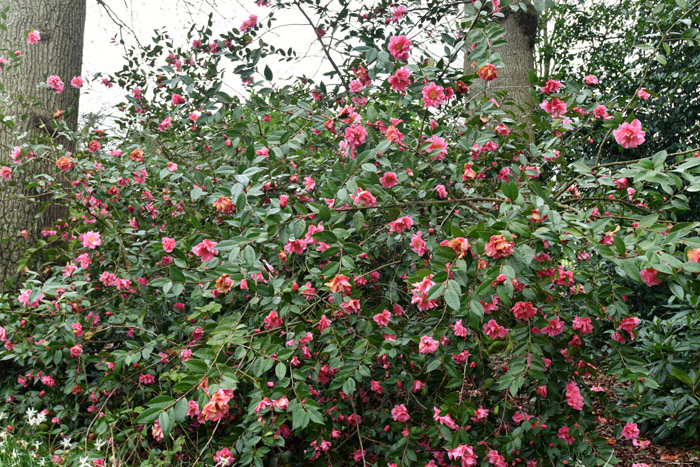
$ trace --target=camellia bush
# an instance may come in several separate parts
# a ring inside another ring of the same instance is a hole
[[[506,44],[499,21],[503,14],[497,2],[448,4],[415,1],[396,6],[384,0],[374,9],[340,0],[335,11],[313,2],[274,2],[267,27],[252,16],[238,28],[214,38],[211,27],[192,28],[190,45],[178,47],[163,33],[156,33],[154,44],[129,52],[124,70],[98,79],[126,90],[113,133],[97,129],[81,135],[55,119],[56,134],[78,146],[71,154],[54,140],[19,141],[1,181],[9,189],[27,177],[37,195],[48,193],[71,209],[71,216],[27,244],[16,291],[7,292],[0,303],[5,431],[41,437],[58,465],[259,465],[495,466],[598,465],[617,462],[613,451],[594,431],[597,414],[620,420],[616,435],[643,446],[634,409],[609,404],[593,376],[610,373],[641,395],[657,387],[633,346],[639,319],[629,314],[630,280],[646,287],[671,287],[679,304],[697,307],[700,265],[698,225],[676,220],[687,208],[687,193],[700,190],[700,158],[694,148],[668,154],[633,114],[644,95],[602,96],[594,75],[529,83],[540,106],[532,119],[515,113],[505,91],[489,91],[503,65],[497,51]],[[259,34],[290,7],[303,12],[324,48],[331,70],[325,83],[304,79],[277,85],[270,63],[296,56],[264,42]],[[580,158],[575,148],[582,144],[603,145],[614,139],[622,149],[643,149],[645,158],[620,163]],[[222,90],[222,72],[230,66],[249,86],[249,98],[233,98]],[[31,174],[36,160],[56,160],[56,173]],[[46,84],[58,93],[66,77],[52,77]],[[596,141],[587,141],[594,124],[605,128]],[[670,34],[684,33],[685,23],[676,21]],[[533,129],[548,135],[532,144]],[[465,49],[470,69],[462,69]]]

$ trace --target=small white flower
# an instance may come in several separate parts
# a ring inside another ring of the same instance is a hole
[[[63,439],[60,442],[64,450],[69,450],[71,446],[71,438],[69,437],[67,437]]]
[[[99,439],[95,442],[95,446],[97,450],[101,450],[102,448],[106,443],[107,442],[101,439]]]
[[[79,467],[92,467],[92,465],[89,460],[88,456],[87,456],[79,458],[79,463],[80,461]]]
[[[39,467],[43,467],[45,465],[46,461],[46,460],[42,458],[40,459],[39,459],[38,463]]]

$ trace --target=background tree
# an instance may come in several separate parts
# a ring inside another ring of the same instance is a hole
[[[21,51],[21,66],[8,66],[2,71],[0,89],[5,95],[12,96],[12,100],[4,99],[0,112],[4,125],[0,127],[0,163],[8,166],[9,154],[13,147],[38,139],[53,139],[59,135],[51,128],[52,115],[59,110],[66,111],[62,117],[67,127],[75,129],[77,123],[79,91],[70,86],[71,78],[81,74],[86,6],[85,0],[44,0],[37,2],[29,2],[22,0],[10,0],[5,12],[7,30],[2,34],[6,39],[3,45],[8,56],[13,57],[15,49]],[[35,225],[35,229],[28,234],[34,238],[41,228],[54,225],[57,219],[66,215],[66,211],[55,206],[50,206],[40,212],[40,205],[17,199],[17,192],[12,188],[0,191],[0,237],[2,244],[0,251],[0,286],[15,273],[17,260],[22,256],[24,248],[19,242],[21,226]],[[58,76],[65,82],[65,91],[57,93],[46,87],[37,88],[38,83],[46,82],[46,74]],[[51,173],[56,159],[46,159],[36,168],[44,173]],[[28,33],[37,29],[42,37],[37,44],[28,44]],[[60,142],[66,150],[73,151],[74,147],[68,138],[62,137]],[[13,117],[9,124],[4,119],[8,117]],[[22,140],[18,141],[16,135],[22,135]],[[38,215],[40,220],[32,222]]]
[[[535,44],[537,39],[538,25],[538,11],[530,1],[524,2],[513,1],[501,9],[500,25],[505,32],[504,37],[508,44],[498,50],[502,61],[502,66],[499,70],[499,79],[487,85],[493,91],[507,90],[507,98],[504,110],[510,111],[514,120],[522,122],[524,118],[529,120],[534,107],[534,101],[531,91],[532,87],[530,76],[535,70]],[[474,72],[471,54],[467,52],[464,58],[464,70],[465,74]],[[528,130],[529,139],[534,140],[534,134]],[[465,44],[469,52],[470,43]]]

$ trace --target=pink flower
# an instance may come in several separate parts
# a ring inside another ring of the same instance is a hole
[[[435,187],[435,190],[438,195],[439,198],[441,199],[445,199],[447,196],[447,191],[445,186],[441,184]]]
[[[231,465],[235,459],[232,452],[228,448],[224,448],[218,451],[217,451],[214,457],[215,462],[218,467],[227,467]]]
[[[177,105],[184,104],[185,102],[184,98],[180,95],[178,94],[173,94],[171,98],[171,101],[173,105]]]
[[[350,87],[350,91],[354,93],[359,93],[364,87],[364,86],[360,80],[356,79],[352,81],[351,80],[349,87]]]
[[[377,203],[376,197],[373,196],[371,192],[367,190],[363,190],[362,188],[358,188],[358,193],[349,195],[354,201],[354,205],[358,205],[363,204],[368,207],[375,207]]]
[[[540,88],[540,90],[546,94],[548,94],[556,92],[560,89],[562,85],[560,81],[556,80],[548,80],[544,87]]]
[[[162,244],[163,249],[168,253],[170,253],[174,250],[176,243],[175,239],[167,237],[164,237],[161,242]]]
[[[385,327],[389,325],[390,324],[391,314],[387,309],[384,309],[383,312],[375,314],[373,317],[373,319],[377,325],[381,327]]]
[[[11,168],[6,166],[2,166],[1,168],[0,166],[0,177],[1,177],[7,180],[10,180],[12,176],[12,170]]]
[[[56,93],[61,93],[64,89],[64,84],[60,78],[61,77],[55,76],[57,75],[52,75],[47,78],[46,83],[48,87]]]
[[[567,403],[571,408],[579,411],[583,409],[584,405],[584,400],[580,392],[580,390],[574,381],[572,381],[566,385],[566,397]]]
[[[599,82],[596,76],[592,75],[588,75],[584,77],[583,80],[587,85],[597,85]]]
[[[498,75],[498,71],[494,64],[487,64],[477,69],[477,74],[479,78],[485,81],[493,81],[497,79]]]
[[[632,440],[638,438],[640,431],[638,428],[636,423],[627,423],[622,430],[621,434],[624,438],[628,440]]]
[[[205,420],[212,421],[217,421],[222,419],[228,415],[229,409],[228,404],[232,396],[232,390],[220,389],[215,393],[214,393],[202,409],[201,413],[204,417]]]
[[[248,19],[243,22],[239,29],[241,33],[252,27],[256,27],[258,18],[256,15],[251,14]]]
[[[625,122],[618,127],[613,133],[617,143],[624,147],[625,149],[630,148],[635,148],[645,142],[645,133],[642,129],[641,123],[637,118],[630,123]]]
[[[331,322],[326,316],[324,313],[319,321],[316,326],[321,334],[325,329],[326,329],[330,328],[332,323]]]
[[[289,197],[288,195],[280,195],[280,206],[281,208],[285,208],[287,205]]]
[[[598,106],[593,110],[593,114],[598,118],[604,119],[606,120],[612,118],[610,115],[608,115],[606,106],[602,104]]]
[[[277,311],[271,311],[264,320],[265,325],[265,329],[273,329],[279,327],[283,325],[283,321],[278,315]]]
[[[414,223],[413,220],[410,216],[405,216],[399,218],[392,222],[389,222],[390,232],[400,233],[404,230],[411,229]]]
[[[367,131],[362,125],[358,124],[352,124],[345,129],[344,136],[345,142],[350,146],[355,148],[365,143],[367,135]]]
[[[384,188],[391,188],[397,184],[398,179],[396,174],[392,172],[386,172],[380,179],[381,183]]]
[[[506,136],[510,133],[510,129],[505,125],[503,123],[499,123],[494,130],[496,133],[502,136]]]
[[[549,320],[549,324],[540,330],[540,332],[551,337],[553,337],[562,333],[564,328],[564,322],[557,317],[551,320]]]
[[[493,339],[504,339],[510,330],[500,325],[493,319],[483,325],[484,333]]]
[[[563,426],[558,430],[557,434],[558,438],[562,439],[567,443],[572,445],[575,439],[570,435],[568,426]]]
[[[392,36],[389,41],[388,49],[391,54],[396,60],[405,61],[409,59],[410,49],[412,42],[404,34],[399,36]]]
[[[149,385],[154,383],[155,382],[155,378],[153,375],[149,374],[144,374],[142,373],[139,377],[139,383],[146,385]]]
[[[428,252],[425,241],[422,238],[422,231],[420,231],[413,235],[410,244],[414,252],[420,256],[422,256]]]
[[[485,254],[490,257],[496,259],[509,256],[513,253],[514,243],[507,241],[504,235],[495,235],[490,237],[490,241],[486,244],[485,249]]]
[[[392,11],[392,21],[397,22],[406,14],[407,10],[407,8],[403,5],[401,5],[397,7]]]
[[[202,261],[212,261],[219,251],[214,247],[218,244],[208,239],[206,239],[191,249],[195,255],[200,257]]]
[[[28,33],[28,38],[27,40],[28,44],[37,44],[41,39],[40,32],[36,30],[32,30],[34,31]]]
[[[410,77],[411,73],[405,66],[395,71],[394,76],[390,76],[388,79],[391,89],[395,91],[402,92],[406,90],[407,86],[411,84]]]
[[[436,340],[429,336],[422,336],[420,340],[419,347],[419,353],[426,354],[433,354],[438,350],[440,343]]]
[[[637,94],[642,100],[648,100],[650,96],[650,94],[643,89],[640,89]]]
[[[306,240],[302,239],[297,240],[292,240],[288,241],[284,248],[287,252],[292,253],[303,254],[307,247]]]
[[[427,150],[430,154],[434,151],[440,150],[440,152],[432,157],[433,161],[442,161],[447,153],[447,143],[444,138],[438,137],[437,135],[433,135],[426,141],[431,143]]]
[[[437,86],[434,82],[430,82],[430,84],[424,87],[422,91],[423,98],[424,104],[426,108],[433,107],[438,108],[444,103],[445,97],[444,91],[442,86]]]
[[[255,409],[255,412],[258,413],[261,411],[266,409],[272,406],[272,401],[268,398],[266,397],[258,403]]]
[[[572,326],[574,330],[578,331],[582,334],[589,334],[593,332],[593,327],[591,323],[591,319],[586,317],[587,318],[583,318],[576,316],[573,321]]]
[[[391,411],[392,418],[398,422],[407,422],[410,418],[407,408],[404,404],[400,404],[395,406]]]
[[[513,306],[511,310],[516,318],[521,319],[527,320],[534,317],[537,313],[537,309],[532,303],[520,301]]]
[[[71,79],[71,86],[75,88],[80,88],[82,87],[84,83],[84,79],[80,76],[76,76]]]
[[[79,345],[75,345],[70,348],[70,353],[71,357],[77,358],[78,357],[82,354],[83,350],[81,345],[77,344]]]
[[[91,249],[95,249],[96,247],[101,245],[101,238],[99,232],[89,231],[78,235],[83,247]]]
[[[652,268],[647,268],[641,271],[640,270],[641,279],[647,286],[651,287],[655,285],[660,285],[661,283],[657,277],[658,271]]]
[[[162,429],[158,420],[156,420],[153,424],[151,428],[151,433],[153,437],[156,441],[161,441],[164,439],[164,435]]]
[[[463,324],[461,319],[455,323],[454,328],[454,332],[456,336],[466,338],[468,335],[468,331],[467,329]]]
[[[554,118],[563,117],[566,112],[567,108],[567,103],[557,98],[553,98],[551,101],[545,101],[540,104],[540,107],[548,113]]]
[[[158,125],[158,130],[162,132],[166,130],[171,127],[172,123],[172,121],[171,117],[167,117]]]
[[[628,317],[623,319],[622,319],[618,328],[618,329],[626,331],[632,333],[635,328],[637,327],[641,320],[637,317]]]
[[[305,179],[304,184],[306,191],[310,192],[311,191],[315,188],[315,181],[312,176],[306,176]]]

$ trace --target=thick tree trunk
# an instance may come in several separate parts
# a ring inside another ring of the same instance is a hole
[[[534,53],[534,47],[536,39],[538,19],[537,13],[533,6],[528,3],[528,11],[520,10],[516,12],[507,7],[503,10],[505,17],[501,23],[506,32],[505,38],[509,43],[505,46],[498,50],[506,68],[499,70],[499,77],[494,83],[494,89],[508,89],[509,97],[515,105],[522,107],[523,111],[510,107],[520,117],[528,117],[531,113],[534,106],[534,102],[530,91],[529,72],[535,70]]]
[[[538,22],[538,15],[532,3],[528,0],[515,3],[527,5],[527,11],[520,10],[514,11],[508,6],[511,2],[502,7],[504,17],[501,21],[501,25],[505,31],[505,39],[509,42],[498,50],[505,67],[499,69],[498,79],[487,84],[487,88],[491,91],[507,90],[511,105],[501,106],[505,110],[509,110],[515,113],[516,121],[521,122],[529,122],[534,106],[534,102],[530,91],[532,87],[529,82],[529,71],[535,71],[534,48],[536,38]],[[470,65],[467,51],[464,62],[464,74],[475,71],[469,69]],[[534,142],[534,135],[528,125],[528,133],[530,140]]]
[[[3,108],[1,113],[14,117],[15,131],[0,126],[0,165],[15,166],[9,158],[11,148],[43,136],[51,137],[50,123],[55,110],[64,110],[66,114],[64,118],[70,128],[76,129],[79,91],[70,86],[70,79],[81,74],[86,5],[86,0],[10,0],[2,6],[9,5],[6,32],[0,31],[3,44],[15,50],[21,50],[23,59],[20,66],[0,71],[0,80],[5,87],[5,92],[13,101],[8,108]],[[42,228],[54,225],[57,219],[67,214],[65,209],[50,207],[40,213],[38,205],[19,199],[22,192],[5,189],[0,190],[0,290],[6,280],[14,275],[17,261],[22,255],[27,243],[21,239],[20,231],[27,228],[31,241]],[[58,75],[65,84],[65,90],[58,95],[47,88],[38,88],[38,84],[45,81],[47,75]],[[55,169],[54,160],[46,160],[33,165],[33,170],[51,174]],[[17,96],[36,96],[41,103],[37,106],[26,107],[17,103]],[[27,44],[27,33],[37,29],[42,36],[38,44]],[[73,150],[69,141],[61,140],[66,150]],[[17,135],[24,135],[23,139],[19,140]]]

